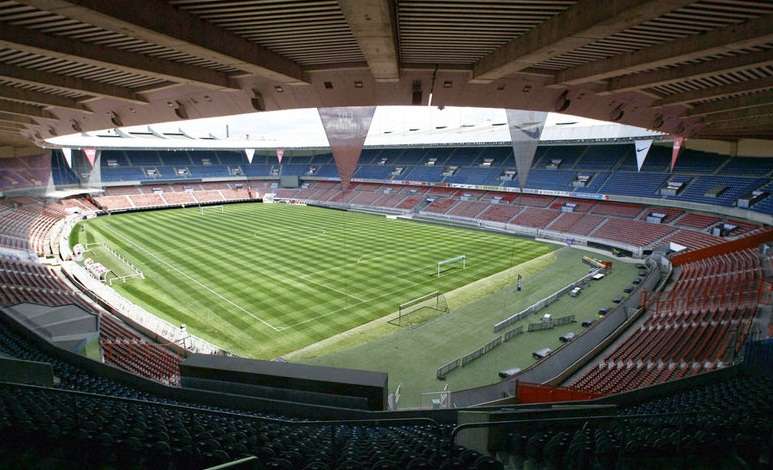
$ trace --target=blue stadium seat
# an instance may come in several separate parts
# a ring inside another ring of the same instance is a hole
[[[701,176],[693,179],[680,194],[674,197],[669,196],[668,198],[714,205],[734,206],[738,198],[767,182],[767,180],[758,178],[747,178],[723,176]],[[729,188],[718,197],[708,197],[704,194],[713,188],[720,186],[726,186]]]
[[[421,165],[419,166],[415,166],[400,179],[416,181],[437,182],[442,181],[442,174],[444,170],[443,166],[425,166]]]
[[[599,192],[606,194],[611,194],[626,195],[644,197],[659,197],[657,192],[667,179],[669,175],[664,173],[655,173],[618,171],[611,174],[603,186],[599,187]]]
[[[129,158],[131,164],[135,166],[144,166],[159,165],[162,163],[159,157],[158,152],[154,151],[146,150],[134,150],[127,154]]]
[[[692,173],[703,173],[708,174],[713,173],[723,164],[727,161],[727,157],[721,156],[716,154],[692,150],[685,150],[681,152],[674,169],[675,172]]]
[[[634,150],[633,144],[616,144],[614,145],[593,145],[588,147],[587,151],[584,152],[575,166],[575,169],[604,170],[612,170],[627,154],[631,154]]]
[[[393,168],[391,165],[359,165],[354,175],[357,178],[373,179],[384,180],[389,179]]]

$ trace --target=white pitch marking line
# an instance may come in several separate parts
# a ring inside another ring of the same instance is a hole
[[[141,247],[137,245],[129,239],[109,229],[104,229],[127,242],[139,250],[147,253],[157,261],[165,265],[181,274],[231,305],[267,326],[275,331],[279,332],[283,330],[274,326],[240,306],[221,294],[215,291],[208,286],[200,282],[175,266],[161,259],[148,249]]]

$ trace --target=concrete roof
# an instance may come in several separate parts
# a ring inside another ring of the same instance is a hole
[[[446,106],[472,106],[557,111],[687,136],[727,140],[773,137],[773,3],[766,0],[490,0],[327,0],[252,2],[207,0],[10,0],[0,2],[0,145],[22,146],[74,132],[267,110],[313,107],[412,104]]]

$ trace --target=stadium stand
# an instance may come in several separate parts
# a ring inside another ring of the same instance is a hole
[[[642,207],[634,204],[630,204],[607,202],[599,202],[592,208],[591,213],[599,215],[611,215],[619,217],[636,218],[642,211]]]
[[[146,340],[109,314],[100,314],[100,343],[103,348],[106,362],[141,376],[171,384],[179,382],[179,357],[158,345]],[[31,303],[52,306],[74,304],[90,312],[96,312],[93,306],[79,295],[58,277],[53,268],[44,267],[36,263],[0,258],[0,305],[14,305],[20,303]]]
[[[679,225],[693,228],[702,229],[706,228],[719,222],[721,218],[710,215],[693,213],[687,213],[678,219],[675,223]]]
[[[544,228],[551,223],[558,214],[553,210],[528,207],[511,219],[511,223],[514,224],[526,227],[539,228]]]
[[[521,206],[507,205],[500,205],[494,204],[479,215],[479,218],[483,220],[488,220],[498,222],[503,222],[505,223],[509,221],[525,208]]]
[[[23,251],[31,251],[40,256],[49,256],[53,255],[48,234],[65,215],[65,206],[61,204],[45,203],[27,198],[16,198],[0,201],[0,247]]]
[[[599,362],[597,366],[572,383],[572,387],[606,393],[612,393],[676,379],[716,369],[731,362],[740,351],[763,296],[770,289],[763,279],[759,252],[751,249],[743,249],[682,264],[675,275],[677,279],[659,298],[648,303],[643,324]]]
[[[653,244],[675,230],[673,227],[669,226],[636,221],[613,218],[609,218],[606,223],[602,225],[591,234],[601,238],[643,246]]]
[[[759,176],[770,174],[770,168],[764,166],[759,173],[750,171],[757,159],[724,157],[693,150],[684,150],[673,173],[666,172],[671,160],[667,147],[653,146],[641,172],[637,172],[630,143],[609,145],[551,145],[539,147],[527,186],[534,189],[678,200],[716,206],[734,207],[738,198],[755,189],[766,188],[770,181]],[[250,165],[240,152],[204,151],[173,152],[157,151],[109,151],[104,152],[102,160],[102,180],[111,184],[120,182],[186,180],[198,182],[203,178],[226,178],[237,172],[245,177],[270,176],[272,169],[276,169],[275,177],[280,174],[332,178],[338,177],[329,154],[285,157],[282,164],[268,164],[265,156],[256,156]],[[512,151],[509,147],[454,147],[366,149],[353,177],[384,182],[392,180],[422,182],[432,184],[455,184],[497,186],[503,189],[516,187],[518,183],[511,161]],[[66,186],[74,181],[75,175],[65,175],[61,156],[57,152],[51,161],[56,175],[56,185]],[[685,187],[677,195],[663,196],[659,191],[669,181],[682,181]],[[773,198],[766,197],[752,205],[752,210],[768,214],[773,213]],[[546,203],[529,195],[517,204],[544,207]],[[581,174],[590,178],[587,186],[575,186],[574,182]],[[512,170],[513,180],[501,179],[504,169]],[[177,173],[177,168],[186,168],[190,173]],[[155,173],[146,172],[149,168],[159,170]],[[397,167],[402,169],[401,174],[394,173]]]
[[[488,203],[473,201],[461,201],[448,212],[449,215],[458,217],[471,218],[473,219],[478,217],[485,209],[489,207]]]
[[[581,235],[588,235],[605,221],[604,217],[589,214],[575,213],[562,213],[549,225],[546,228],[550,230]]]

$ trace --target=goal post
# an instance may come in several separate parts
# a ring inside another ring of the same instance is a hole
[[[466,269],[466,255],[462,255],[442,260],[437,262],[437,268],[436,272],[438,278],[442,274],[453,269],[461,268],[462,269]]]
[[[417,326],[449,311],[448,305],[444,295],[438,291],[436,291],[412,299],[398,305],[398,316],[388,322],[397,326]]]
[[[205,215],[206,212],[211,212],[224,213],[224,206],[222,205],[200,205],[199,207],[200,211],[200,215]]]

